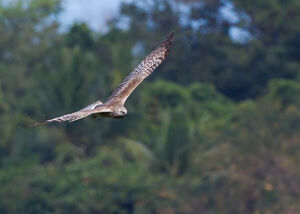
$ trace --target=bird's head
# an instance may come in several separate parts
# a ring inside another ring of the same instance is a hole
[[[124,107],[120,107],[116,109],[115,110],[114,112],[113,115],[114,113],[113,117],[118,119],[121,118],[125,117],[127,114],[127,109]]]
[[[125,116],[127,115],[127,109],[124,107],[123,106],[120,110],[120,115]]]

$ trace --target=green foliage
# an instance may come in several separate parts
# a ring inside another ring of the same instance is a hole
[[[60,0],[0,1],[0,198],[0,213],[146,213],[300,213],[300,173],[298,165],[300,158],[300,134],[299,29],[299,0],[284,1],[274,0],[248,2],[239,0],[225,1],[212,1],[166,0],[162,1],[154,0],[124,4],[121,9],[121,16],[110,22],[108,33],[95,33],[85,23],[75,23],[66,33],[58,32],[59,26],[54,17],[62,10]],[[129,115],[121,120],[98,118],[94,121],[89,118],[69,124],[55,124],[31,128],[26,127],[36,120],[42,120],[76,110],[98,99],[104,100],[146,54],[171,30],[176,31],[176,40],[168,58],[130,97],[126,103]],[[230,33],[234,26],[249,32],[250,38],[241,41],[233,40]],[[222,8],[230,3],[239,20],[233,21],[222,15]],[[124,17],[129,19],[128,29],[122,30],[117,27]]]
[[[82,49],[91,49],[93,46],[93,42],[92,33],[91,31],[86,24],[82,23],[83,24],[76,24],[72,26],[68,34],[67,36],[66,34],[66,44],[70,47],[78,46]]]
[[[103,147],[99,153],[93,158],[87,158],[79,159],[71,163],[62,165],[61,163],[35,167],[22,174],[18,174],[8,181],[4,182],[5,188],[1,189],[1,202],[8,213],[37,213],[41,212],[50,213],[88,213],[92,212],[119,213],[132,213],[136,204],[140,200],[145,197],[151,197],[152,192],[151,188],[153,180],[149,180],[148,173],[141,168],[137,170],[139,168],[136,164],[132,163],[121,157],[119,153],[109,148]],[[9,203],[14,200],[14,204]]]
[[[192,141],[191,124],[189,120],[188,114],[184,108],[177,108],[171,113],[171,117],[170,124],[167,131],[167,135],[165,141],[166,141],[163,150],[163,154],[160,155],[164,158],[166,163],[167,167],[169,167],[173,175],[178,175],[182,174],[188,170],[189,159],[189,155],[191,148]]]
[[[299,107],[300,105],[300,86],[298,82],[296,82],[288,80],[283,80],[280,79],[276,80],[272,80],[269,85],[269,90],[268,94],[265,95],[266,99],[268,99],[272,102],[277,102],[282,108],[294,106],[295,107]]]
[[[129,30],[132,36],[138,39],[138,43],[144,47],[144,54],[151,49],[150,45],[165,35],[171,30],[175,30],[177,40],[168,61],[156,78],[166,78],[182,84],[189,84],[196,81],[213,83],[221,93],[235,100],[243,100],[249,98],[255,98],[263,94],[270,80],[274,78],[281,78],[294,79],[299,73],[299,52],[296,47],[299,41],[299,12],[299,2],[295,0],[284,3],[280,0],[258,1],[253,2],[236,0],[230,1],[195,1],[177,0],[179,6],[175,6],[173,0],[157,1],[151,0],[137,5],[131,4],[123,6],[122,15],[127,17],[131,20]],[[233,27],[243,30],[250,34],[250,39],[245,39],[240,42],[232,40],[230,34]],[[238,17],[236,21],[222,15],[223,7],[232,4],[233,6],[232,13]],[[182,4],[185,11],[190,11],[189,13],[181,12]]]

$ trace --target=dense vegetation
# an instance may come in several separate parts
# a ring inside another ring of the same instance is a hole
[[[61,32],[56,18],[62,9],[60,0],[22,0],[16,1],[0,1],[0,213],[34,214],[39,213],[106,213],[160,213],[164,214],[179,213],[284,213],[289,214],[300,213],[300,140],[300,0],[256,0],[252,1],[236,0],[152,0],[122,5],[120,16],[110,21],[108,33],[96,33],[81,23],[74,24],[67,32]],[[79,109],[99,98],[104,100],[138,62],[172,30],[176,31],[176,41],[170,55],[164,64],[134,92],[128,101],[129,116],[121,120],[98,118],[94,121],[90,118],[69,124],[59,124],[30,128],[23,128],[35,120],[42,120]],[[232,33],[235,28],[241,32],[236,39]],[[223,9],[231,9],[231,18]]]

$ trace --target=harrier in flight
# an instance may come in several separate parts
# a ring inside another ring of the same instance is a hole
[[[174,32],[171,32],[166,38],[158,47],[154,50],[132,71],[121,83],[115,90],[105,103],[98,101],[76,112],[64,115],[53,119],[47,120],[43,122],[38,122],[33,125],[45,124],[53,122],[66,122],[64,121],[72,122],[81,119],[90,115],[94,117],[100,116],[104,117],[115,118],[124,118],[127,114],[127,109],[123,106],[129,96],[142,81],[147,77],[164,61],[168,54],[172,45],[174,37]]]

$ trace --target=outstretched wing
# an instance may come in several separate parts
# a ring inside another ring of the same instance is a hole
[[[154,50],[135,68],[122,82],[115,90],[112,94],[108,99],[107,103],[113,102],[111,103],[113,103],[117,102],[122,104],[123,105],[129,96],[138,85],[147,77],[164,61],[168,54],[172,45],[172,44],[174,37],[174,32],[171,32],[166,38],[158,47]]]
[[[104,105],[100,104],[101,102],[99,101],[97,102],[92,104],[78,111],[68,114],[42,122],[37,122],[33,124],[33,126],[42,125],[40,124],[45,124],[53,122],[73,122],[75,121],[83,118],[96,113],[109,112],[111,110]]]

